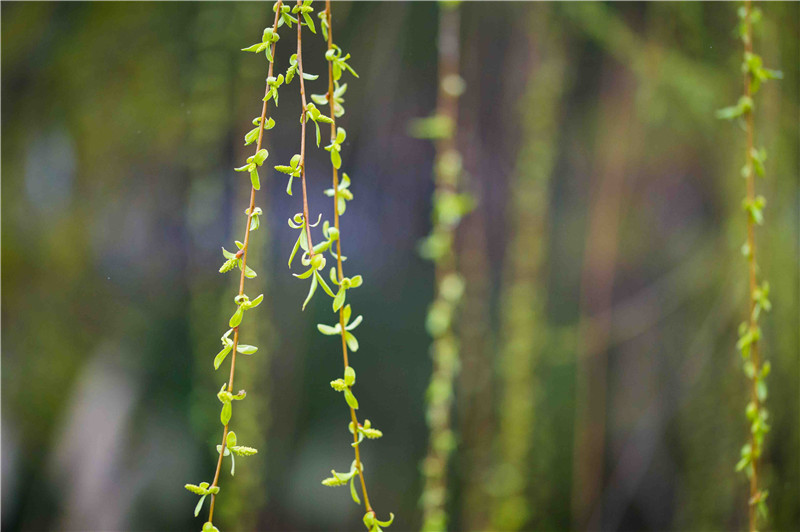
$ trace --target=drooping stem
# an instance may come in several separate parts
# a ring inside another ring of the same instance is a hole
[[[522,141],[509,198],[509,239],[501,293],[499,375],[501,382],[494,478],[505,480],[503,488],[492,493],[491,528],[497,530],[522,530],[537,517],[536,528],[542,528],[548,509],[541,498],[532,505],[530,496],[545,461],[552,458],[543,447],[533,450],[542,439],[540,435],[545,413],[539,411],[545,381],[539,374],[545,366],[547,338],[549,331],[546,314],[548,226],[551,213],[549,200],[558,152],[558,127],[563,105],[568,62],[563,37],[555,26],[552,11],[540,9],[533,12],[530,24],[531,57],[537,58],[528,68],[530,73],[521,103],[522,123]]]
[[[758,319],[755,310],[757,302],[753,295],[757,289],[757,278],[755,224],[753,217],[748,214],[747,219],[747,253],[750,301],[749,306],[749,330],[755,330],[758,326]],[[754,146],[754,122],[752,108],[745,113],[746,145],[746,186],[747,202],[752,205],[755,200],[755,177],[753,156]],[[757,515],[755,501],[759,493],[759,467],[760,445],[752,431],[750,436],[753,453],[751,462],[752,472],[750,479],[749,526],[750,532],[755,532],[757,528]],[[745,56],[752,54],[752,15],[751,0],[745,0],[745,34],[744,39]],[[750,347],[750,354],[756,375],[760,374],[761,369],[760,365],[758,339],[755,339]],[[746,69],[744,75],[744,94],[749,100],[752,96],[752,70]],[[752,378],[751,383],[751,401],[755,404],[757,412],[761,410],[760,400],[757,391],[757,378]]]
[[[332,164],[332,178],[334,194],[334,226],[339,236],[336,241],[337,267],[337,273],[340,285],[344,278],[343,271],[339,214],[339,180],[337,167]],[[369,499],[360,456],[360,447],[358,443],[358,431],[356,430],[359,425],[355,408],[349,407],[350,414],[354,429],[353,433],[356,468],[359,474],[362,493],[364,498],[366,511],[373,512]],[[331,128],[331,143],[336,139],[336,119],[334,97],[334,79],[332,62],[328,61],[328,90],[327,95],[330,108]],[[339,311],[339,322],[341,330],[341,340],[344,368],[349,367],[344,312],[344,306]],[[326,0],[325,12],[327,20],[327,32],[328,36],[327,47],[329,51],[333,49],[332,22],[331,4],[330,0]]]
[[[242,263],[238,295],[242,296],[244,292],[244,284],[251,224],[255,209],[255,188],[251,186],[251,190],[249,206],[241,257]],[[235,366],[239,337],[239,326],[234,327],[230,374],[227,386],[227,391],[232,394],[235,371]],[[223,431],[221,447],[213,481],[211,485],[212,488],[218,485],[223,456],[226,448],[229,424],[225,424]],[[266,86],[265,93],[265,99],[263,103],[255,154],[261,149],[267,112],[269,85]],[[276,3],[273,32],[277,31],[280,13],[281,0]],[[216,499],[216,494],[211,494],[208,522],[213,522],[213,516]],[[274,60],[270,60],[268,70],[268,78],[273,76]],[[272,57],[275,58],[275,41],[271,44]]]
[[[302,18],[298,13],[297,32],[297,61],[301,100],[302,107],[301,112],[301,144],[300,161],[303,204],[303,213],[305,225],[305,229],[308,242],[309,257],[314,257],[314,247],[311,237],[309,211],[307,196],[305,159],[306,133],[306,124],[308,119],[306,115],[307,101],[305,91],[302,57]],[[302,0],[297,0],[297,6],[302,6]]]
[[[463,281],[457,271],[453,242],[455,231],[462,214],[461,199],[456,192],[461,166],[461,157],[457,150],[455,134],[458,117],[458,97],[463,90],[463,81],[459,74],[459,52],[460,14],[455,4],[440,3],[438,55],[438,88],[436,117],[445,131],[435,136],[436,157],[434,175],[435,183],[432,238],[437,238],[446,243],[443,250],[433,257],[437,294],[428,314],[428,327],[433,339],[432,351],[433,363],[427,409],[429,432],[428,450],[423,465],[423,531],[445,530],[447,521],[445,509],[448,478],[447,470],[454,439],[452,434],[451,421],[455,377],[458,366],[458,346],[452,325],[463,290]],[[430,328],[437,315],[445,316],[443,327]],[[447,202],[450,197],[456,202]]]

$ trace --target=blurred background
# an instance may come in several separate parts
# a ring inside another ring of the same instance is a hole
[[[741,44],[735,35],[737,3],[473,3],[461,4],[461,71],[466,83],[457,135],[467,173],[465,184],[479,203],[459,228],[457,252],[468,290],[458,329],[462,345],[454,418],[458,444],[451,461],[448,507],[452,530],[567,530],[580,522],[608,530],[729,530],[746,528],[747,480],[733,470],[746,436],[747,385],[736,346],[738,324],[746,314],[746,264],[738,251],[745,234],[742,130],[713,116],[741,95]],[[219,275],[220,249],[242,235],[249,179],[233,171],[253,151],[241,141],[261,107],[266,69],[264,57],[238,51],[258,41],[272,18],[271,3],[2,3],[2,529],[7,530],[194,530],[204,521],[191,515],[197,498],[182,486],[212,478],[220,435],[218,389],[226,377],[212,370],[239,277]],[[417,256],[417,243],[430,229],[433,145],[407,135],[409,121],[432,113],[436,103],[438,5],[431,2],[334,3],[334,34],[361,78],[348,80],[345,161],[355,197],[342,221],[349,270],[364,274],[365,285],[347,298],[364,317],[354,361],[362,413],[385,432],[384,439],[362,446],[372,501],[380,515],[397,514],[392,531],[419,528],[420,464],[427,447],[424,396],[431,370],[425,315],[434,290],[433,265]],[[224,530],[359,530],[361,514],[346,489],[319,485],[331,468],[346,470],[352,459],[345,405],[327,384],[342,373],[336,342],[317,333],[315,324],[330,321],[329,299],[319,296],[301,313],[307,283],[292,278],[285,264],[296,235],[285,220],[300,210],[300,197],[285,195],[285,175],[264,171],[257,203],[266,211],[248,259],[259,275],[246,290],[267,297],[247,326],[245,341],[261,346],[256,356],[240,358],[236,381],[249,392],[233,417],[240,440],[260,449],[258,456],[239,459],[234,480],[223,470],[215,522]],[[765,357],[772,363],[768,404],[773,420],[762,468],[774,530],[800,530],[800,403],[798,245],[800,3],[764,3],[754,45],[767,66],[784,70],[784,80],[767,84],[758,95],[757,142],[768,149],[767,178],[757,184],[768,200],[765,225],[758,232],[760,265],[772,288],[773,311],[763,320]],[[266,138],[270,164],[284,164],[298,150],[297,83],[282,88],[275,129]],[[328,153],[313,148],[308,160],[311,209],[330,219]],[[303,49],[306,72],[325,74],[324,41],[309,34]],[[294,43],[287,33],[277,46],[277,69],[284,72]],[[324,75],[307,90],[325,93]]]

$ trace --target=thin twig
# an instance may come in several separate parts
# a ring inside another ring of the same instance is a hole
[[[241,259],[242,263],[238,295],[242,296],[244,292],[244,284],[251,223],[255,208],[255,188],[251,186],[250,200]],[[232,394],[235,371],[235,366],[239,335],[239,326],[235,326],[234,331],[230,374],[226,390]],[[212,488],[218,485],[222,462],[227,442],[227,435],[229,431],[229,424],[225,424],[223,432],[221,447],[213,481],[210,487]],[[255,153],[259,152],[261,148],[267,111],[268,101],[267,95],[270,89],[268,84],[265,90],[265,98],[262,108],[261,119],[259,125],[259,133]],[[277,31],[282,1],[278,0],[273,27],[273,32]],[[268,77],[272,77],[273,73],[276,42],[273,42],[271,51],[273,60],[269,62]],[[216,494],[211,494],[208,522],[212,522],[216,498]]]
[[[338,172],[336,166],[332,165],[332,176],[334,195],[334,226],[339,236],[336,241],[338,278],[340,285],[344,279],[343,270],[338,206],[339,198],[339,185]],[[360,447],[358,443],[358,430],[359,424],[354,407],[349,407],[353,428],[354,447],[356,467],[359,473],[360,482],[367,512],[372,512],[360,457]],[[334,84],[332,62],[328,60],[328,99],[330,107],[331,129],[331,142],[336,139],[336,120],[334,106]],[[349,367],[344,314],[344,305],[339,310],[339,320],[341,332],[341,338],[344,368]],[[328,39],[326,48],[331,51],[333,47],[331,5],[330,0],[326,0],[326,10]]]

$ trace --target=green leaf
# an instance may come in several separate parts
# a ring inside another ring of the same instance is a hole
[[[385,521],[381,521],[376,518],[375,521],[378,525],[385,527],[389,527],[392,524],[395,517],[393,513],[390,513],[390,516],[389,520]]]
[[[304,310],[316,291],[317,285],[318,284],[316,275],[312,276],[312,280],[307,297],[303,303],[301,310]]]
[[[353,386],[356,380],[356,375],[354,370],[351,366],[347,366],[344,371],[344,382],[349,386]]]
[[[332,306],[334,312],[337,312],[343,305],[345,301],[345,297],[346,291],[343,287],[340,287],[333,300]]]
[[[358,402],[350,389],[344,389],[344,395],[345,399],[348,405],[355,410],[358,410]]]
[[[323,335],[327,335],[331,336],[339,334],[339,328],[330,326],[323,324],[317,324],[318,329]]]
[[[345,336],[346,342],[351,351],[356,352],[359,346],[358,342],[355,336],[349,331],[345,331]]]
[[[318,270],[314,271],[315,276],[325,292],[331,297],[335,297],[332,291],[325,281],[324,280]]]
[[[226,437],[226,446],[229,448],[233,447],[237,445],[237,438],[235,432],[231,430],[232,431],[229,431]]]
[[[254,190],[260,190],[260,182],[259,175],[257,169],[257,167],[253,167],[250,172],[251,183]]]
[[[308,14],[304,12],[303,15],[304,21],[305,19],[306,24],[311,31],[312,33],[316,34],[316,31],[315,26],[313,20]]]
[[[341,158],[340,154],[338,150],[332,149],[330,152],[331,161],[333,166],[337,169],[341,169]]]
[[[201,531],[202,532],[219,532],[219,531],[210,521],[205,523],[204,524]]]
[[[354,319],[352,323],[346,326],[346,331],[350,331],[356,328],[361,322],[363,318],[360,314],[359,316],[358,316]]]
[[[201,509],[204,501],[207,495],[203,495],[199,500],[195,508],[194,512],[194,516],[197,517],[198,516]]]
[[[245,277],[251,279],[257,277],[257,273],[252,269],[248,266],[245,265]]]
[[[353,476],[350,480],[350,490],[351,496],[355,503],[360,505],[360,500],[357,493],[354,482],[355,478],[355,476]]]
[[[247,146],[251,144],[257,140],[259,133],[260,129],[261,128],[257,127],[247,133],[244,138],[245,140],[245,146]]]
[[[232,316],[229,321],[229,326],[232,328],[238,327],[242,320],[243,316],[243,310],[240,305]]]
[[[214,360],[214,367],[216,371],[225,359],[232,349],[232,345],[228,345],[221,350],[216,356]]]
[[[254,308],[260,305],[264,298],[263,294],[261,294],[255,298],[250,302],[249,307],[250,308]]]
[[[232,413],[232,402],[224,402],[221,411],[220,418],[222,425],[227,425],[231,419]]]
[[[304,233],[301,230],[301,233],[296,242],[293,248],[289,258],[288,263],[289,268],[291,268],[291,265],[296,254],[300,247],[300,242],[301,238]]]
[[[239,344],[237,347],[237,351],[242,354],[245,355],[251,355],[255,353],[258,349],[258,347],[251,345],[243,344]]]
[[[254,158],[254,162],[259,166],[261,166],[268,156],[268,151],[265,149],[261,149],[255,154]]]

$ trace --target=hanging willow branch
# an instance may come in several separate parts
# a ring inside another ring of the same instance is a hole
[[[342,391],[350,412],[351,421],[349,429],[353,436],[354,460],[349,473],[338,473],[332,470],[333,476],[322,481],[324,485],[332,486],[341,485],[349,474],[351,496],[356,503],[360,502],[353,483],[354,475],[358,475],[365,506],[364,524],[370,532],[380,532],[381,526],[388,527],[394,521],[394,514],[386,521],[378,520],[369,500],[360,453],[360,444],[364,438],[373,439],[382,437],[382,432],[372,426],[367,418],[362,426],[357,419],[358,402],[352,392],[352,388],[355,383],[355,371],[349,363],[348,347],[354,351],[359,347],[351,331],[362,321],[360,315],[350,324],[351,304],[345,305],[346,289],[361,286],[361,275],[350,278],[344,276],[341,243],[340,217],[346,210],[346,202],[354,198],[349,190],[350,180],[346,173],[340,182],[338,172],[342,165],[341,146],[347,137],[345,129],[336,125],[336,118],[344,115],[343,98],[347,85],[339,83],[343,72],[348,71],[357,78],[356,72],[346,63],[350,55],[343,55],[341,49],[333,43],[331,2],[326,0],[326,10],[320,14],[323,33],[327,41],[326,58],[328,62],[328,91],[324,96],[318,95],[311,96],[321,105],[325,98],[329,106],[331,119],[330,144],[324,148],[330,153],[332,172],[332,188],[325,191],[326,195],[334,197],[334,228],[337,236],[335,257],[337,261],[336,270],[331,269],[331,281],[340,287],[333,301],[333,311],[338,312],[339,322],[334,328],[323,324],[317,325],[320,332],[326,335],[339,335],[341,340],[344,370],[344,378],[330,382],[335,391]]]
[[[250,456],[258,452],[255,448],[239,445],[236,433],[229,429],[234,401],[243,400],[247,394],[242,390],[233,394],[236,354],[251,355],[257,351],[257,346],[240,344],[240,326],[246,311],[256,307],[263,301],[263,294],[251,300],[244,293],[245,278],[254,278],[257,274],[246,265],[251,231],[257,230],[260,224],[261,209],[255,206],[255,192],[261,188],[258,170],[268,156],[268,151],[261,148],[264,130],[274,126],[274,121],[266,117],[271,88],[269,81],[273,72],[275,46],[278,39],[277,30],[279,26],[280,0],[275,5],[275,19],[272,27],[264,30],[261,42],[242,50],[257,53],[264,51],[269,63],[268,71],[269,75],[261,115],[252,121],[256,127],[245,135],[245,145],[256,144],[254,156],[248,157],[245,165],[235,170],[249,173],[251,188],[249,206],[245,212],[247,218],[243,242],[236,241],[238,250],[235,254],[223,248],[224,263],[219,271],[223,273],[239,268],[240,278],[238,294],[234,299],[237,308],[229,320],[229,329],[221,337],[222,349],[214,359],[214,366],[217,370],[227,357],[231,354],[231,363],[228,383],[223,385],[216,396],[222,404],[220,419],[223,429],[221,444],[216,447],[219,455],[213,480],[210,484],[205,482],[198,485],[186,484],[186,489],[200,496],[194,515],[198,515],[207,496],[211,495],[208,519],[202,527],[203,532],[218,531],[212,522],[217,495],[220,491],[219,482],[223,458],[229,456],[231,463],[231,475],[235,474],[235,456]]]
[[[458,97],[463,93],[465,84],[459,73],[459,46],[460,16],[457,2],[440,2],[438,87],[437,108],[434,116],[414,121],[411,125],[411,134],[419,138],[427,138],[435,141],[436,154],[434,174],[435,188],[433,202],[431,234],[421,243],[421,254],[435,263],[436,296],[428,311],[426,326],[432,338],[433,371],[427,393],[427,420],[429,428],[428,451],[422,467],[424,485],[421,500],[423,511],[423,531],[441,531],[447,528],[446,502],[448,461],[455,444],[451,423],[455,376],[459,366],[459,352],[458,341],[453,329],[458,307],[464,292],[464,280],[458,272],[453,245],[456,229],[460,221],[473,207],[474,201],[470,195],[458,192],[459,179],[462,172],[462,158],[456,146],[455,132],[458,121]]]
[[[764,405],[768,395],[766,378],[770,371],[770,362],[763,362],[760,350],[761,329],[759,323],[761,313],[770,311],[769,282],[760,279],[756,253],[756,227],[764,223],[765,197],[756,194],[756,176],[764,177],[765,171],[766,149],[755,147],[754,114],[754,97],[763,82],[783,77],[780,72],[764,68],[761,57],[753,52],[753,24],[758,22],[762,16],[760,10],[752,8],[750,0],[746,0],[738,12],[740,18],[739,33],[744,46],[742,69],[744,80],[744,94],[736,105],[718,111],[717,116],[724,119],[738,119],[743,121],[746,139],[745,165],[741,171],[746,183],[746,195],[741,205],[746,213],[747,235],[741,251],[748,263],[748,284],[749,288],[748,319],[740,325],[737,346],[741,353],[744,372],[749,381],[750,399],[744,412],[750,425],[750,441],[741,448],[741,458],[736,466],[736,471],[744,471],[749,480],[749,499],[748,503],[749,529],[753,532],[758,529],[759,517],[766,520],[768,516],[766,501],[769,492],[763,488],[760,482],[761,459],[765,434],[769,431],[768,412]]]

